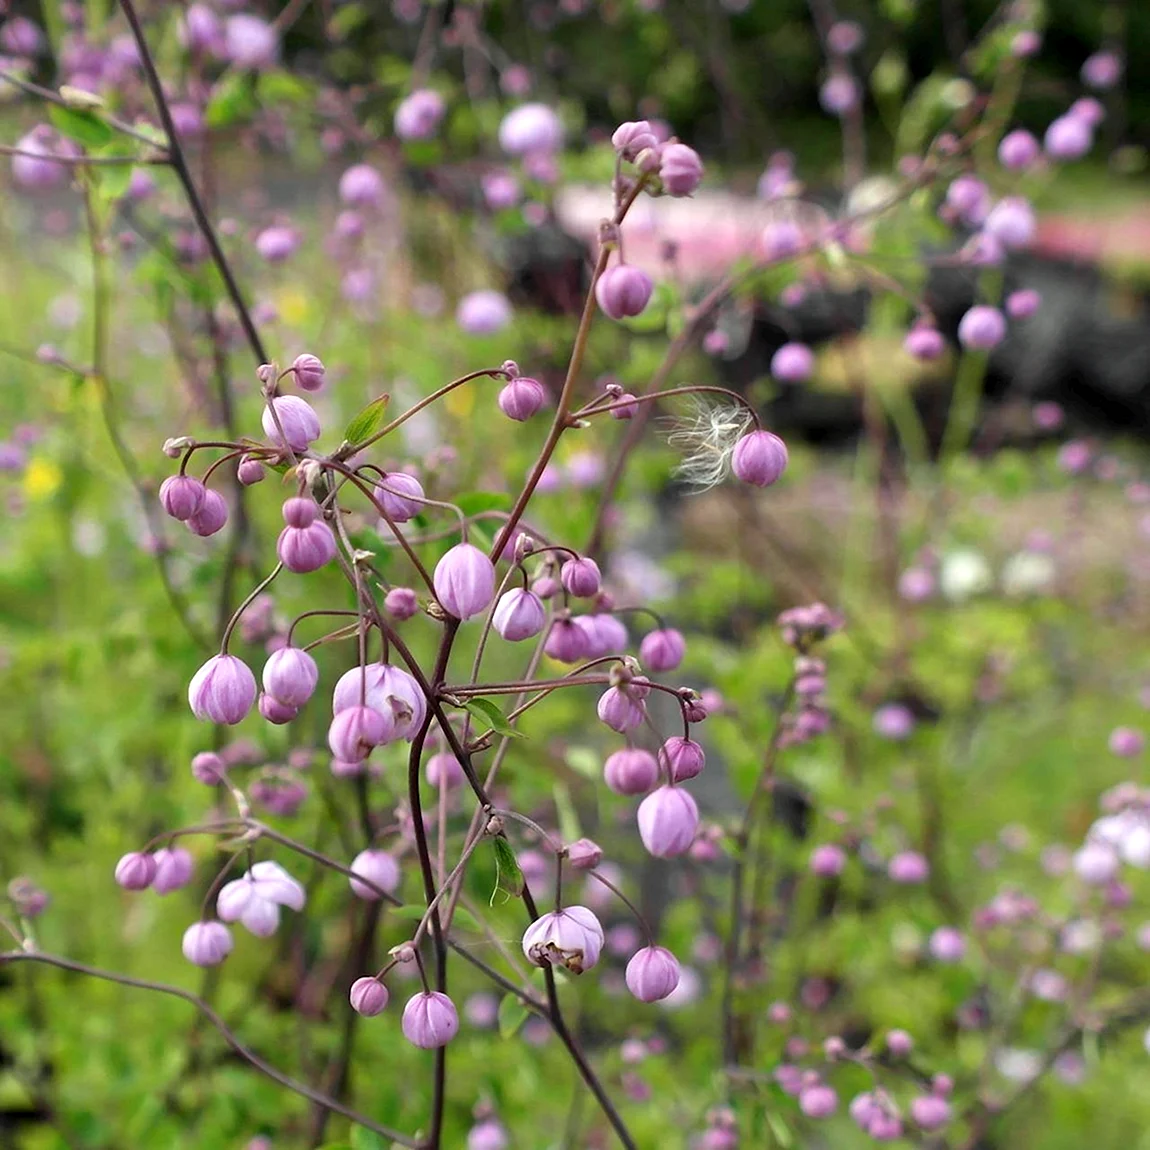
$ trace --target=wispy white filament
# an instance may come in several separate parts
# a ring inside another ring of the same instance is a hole
[[[667,418],[661,422],[668,445],[681,452],[682,458],[674,474],[696,492],[706,491],[720,483],[728,473],[731,454],[737,441],[749,430],[753,421],[750,411],[736,403],[717,403],[693,396],[690,410],[681,416]]]

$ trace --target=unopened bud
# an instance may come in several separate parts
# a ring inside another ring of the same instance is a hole
[[[416,954],[414,947],[408,942],[392,947],[389,953],[398,963],[409,963],[415,960]]]
[[[162,450],[165,455],[170,458],[178,458],[187,448],[191,447],[194,441],[189,436],[182,436],[180,437],[171,437],[164,441]]]
[[[520,375],[520,370],[516,362],[512,360],[507,360],[501,366],[501,371],[510,379],[517,379]]]
[[[278,376],[278,369],[275,364],[266,363],[261,365],[257,368],[256,375],[260,382],[266,386],[273,385]]]

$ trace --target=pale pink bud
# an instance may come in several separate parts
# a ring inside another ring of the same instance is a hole
[[[199,782],[205,785],[216,785],[222,780],[226,772],[226,765],[223,759],[217,754],[213,752],[202,752],[195,755],[191,762],[191,770],[194,778]]]
[[[385,204],[387,197],[387,189],[382,177],[377,170],[366,164],[359,164],[346,169],[339,180],[339,195],[341,200],[351,208],[380,208]]]
[[[156,877],[158,868],[155,856],[142,852],[131,852],[121,857],[115,868],[114,877],[117,884],[125,890],[136,891],[144,890],[151,886]]]
[[[658,761],[671,782],[682,782],[695,777],[705,768],[705,755],[703,749],[697,742],[682,736],[672,736],[663,743],[658,755]]]
[[[197,966],[208,967],[217,965],[225,959],[234,947],[231,934],[227,927],[218,921],[196,922],[188,927],[182,938],[182,950],[186,959]]]
[[[460,543],[449,550],[436,565],[433,575],[433,585],[438,602],[450,614],[461,620],[466,620],[484,611],[491,602],[495,588],[495,569],[489,558],[479,549],[468,543]]]
[[[655,857],[668,858],[684,854],[689,848],[696,832],[699,820],[698,808],[692,796],[680,786],[664,785],[648,795],[639,806],[637,814],[638,829],[645,848]]]
[[[680,978],[680,966],[674,955],[668,950],[659,946],[649,946],[636,952],[627,964],[625,975],[626,985],[633,996],[641,1002],[650,1003],[667,998],[678,986]]]
[[[673,197],[689,196],[697,189],[703,177],[703,167],[700,157],[693,149],[681,143],[672,143],[664,145],[660,152],[659,176],[665,191]]]
[[[444,1046],[457,1034],[459,1023],[457,1011],[451,999],[441,992],[421,992],[412,997],[405,1006],[402,1017],[402,1030],[406,1039],[415,1046],[424,1049],[432,1049]]]
[[[685,654],[685,640],[680,632],[672,628],[661,628],[648,633],[641,642],[639,650],[639,660],[647,670],[659,673],[664,673],[674,670],[680,665]]]
[[[270,441],[277,444],[285,443],[296,451],[304,451],[321,435],[321,427],[318,417],[310,405],[299,396],[285,395],[272,399],[269,406],[265,406],[261,419],[263,430]],[[283,428],[283,440],[276,425],[276,417]],[[271,413],[274,406],[275,416]]]
[[[368,901],[378,900],[382,897],[380,891],[392,895],[398,888],[401,876],[399,864],[393,855],[385,851],[370,848],[359,853],[352,861],[349,869],[367,882],[360,881],[356,878],[349,878],[351,890],[358,898]]]
[[[586,838],[582,838],[570,844],[566,849],[568,861],[573,868],[580,870],[591,870],[598,866],[602,860],[603,854],[601,847],[592,840]]]
[[[207,490],[201,481],[191,476],[177,475],[166,478],[160,486],[159,497],[166,513],[177,521],[186,521],[192,518],[202,507]]]
[[[319,391],[323,386],[325,379],[325,366],[319,358],[309,353],[303,353],[294,360],[290,370],[295,374],[297,383],[303,390],[311,392]]]
[[[781,438],[769,431],[757,430],[744,435],[736,442],[731,459],[732,471],[739,480],[760,487],[770,486],[782,476],[789,462],[789,456],[786,445]]]
[[[544,404],[546,397],[543,387],[537,380],[527,377],[518,377],[508,382],[499,393],[497,402],[500,409],[508,418],[520,422],[525,421],[537,413]]]
[[[264,665],[262,676],[264,690],[280,702],[296,708],[304,706],[313,695],[318,682],[319,670],[314,658],[307,652],[295,646],[286,646],[272,654]]]
[[[414,616],[418,610],[418,601],[415,591],[406,587],[394,587],[389,590],[384,599],[384,609],[394,618],[399,621],[403,621]]]
[[[653,284],[649,276],[634,266],[624,264],[607,268],[595,284],[596,299],[602,311],[609,317],[616,320],[641,314],[647,306],[653,290]]]
[[[251,486],[265,480],[266,473],[262,463],[256,458],[246,456],[240,459],[237,469],[237,479],[242,486]]]
[[[613,753],[604,763],[604,780],[609,789],[620,795],[635,795],[644,794],[657,784],[659,777],[659,768],[656,758],[648,752],[638,748],[627,748]]]
[[[334,559],[337,549],[335,537],[327,523],[318,520],[309,526],[301,528],[285,527],[277,539],[277,556],[287,569],[295,573],[304,574],[318,570]],[[301,500],[293,502],[306,502]]]
[[[388,1004],[389,994],[386,986],[375,977],[360,977],[352,985],[349,992],[349,1000],[352,1008],[363,1017],[373,1017],[382,1013]]]
[[[189,686],[189,702],[194,715],[201,720],[231,725],[241,722],[255,703],[257,691],[254,675],[244,662],[235,656],[224,654],[209,659],[194,675]]]
[[[597,707],[598,716],[605,725],[620,733],[626,733],[642,725],[646,715],[645,704],[625,687],[609,687],[600,698]]]
[[[404,523],[417,515],[424,509],[424,491],[418,479],[404,472],[393,472],[384,476],[380,484],[374,489],[374,497],[386,517],[397,523]]]
[[[356,705],[343,710],[336,714],[329,728],[328,743],[334,757],[345,762],[358,762],[366,759],[374,747],[385,744],[394,736],[394,720],[390,721],[384,713],[367,706]]]
[[[544,647],[545,653],[550,657],[567,664],[575,664],[589,657],[590,651],[588,636],[574,619],[561,617],[553,620]]]
[[[560,582],[569,595],[580,598],[588,598],[597,594],[601,584],[601,574],[596,562],[589,558],[577,558],[566,561],[560,571]]]
[[[530,591],[522,588],[514,588],[502,594],[495,608],[492,624],[497,633],[506,640],[516,642],[536,636],[542,631],[546,620],[545,611],[542,601]]]
[[[822,844],[815,848],[810,857],[810,870],[815,876],[825,878],[834,877],[841,874],[846,862],[846,855],[842,848],[835,844]]]

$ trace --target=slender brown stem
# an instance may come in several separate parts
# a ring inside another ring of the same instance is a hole
[[[232,1049],[255,1069],[290,1090],[401,1146],[419,1150],[421,1143],[410,1137],[380,1124],[321,1092],[282,1073],[244,1045],[210,1006],[194,993],[172,985],[135,978],[42,952],[11,951],[0,953],[0,967],[21,962],[38,963],[137,989],[147,990],[179,998],[196,1008],[216,1029]]]
[[[214,263],[220,274],[258,366],[268,362],[268,357],[249,310],[210,220],[189,168],[156,65],[151,53],[133,0],[120,0],[120,6],[128,23],[139,52],[146,79],[168,140],[168,149],[172,165],[183,187],[194,218],[207,244]]]

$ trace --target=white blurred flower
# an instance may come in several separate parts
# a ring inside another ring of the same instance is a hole
[[[986,559],[978,552],[971,549],[964,549],[947,553],[940,563],[939,586],[944,597],[953,602],[961,602],[989,590],[993,584],[992,571]]]
[[[1010,557],[1003,566],[1001,581],[1004,593],[1013,598],[1018,598],[1049,593],[1053,587],[1056,575],[1056,564],[1050,555],[1034,551],[1024,550]]]

